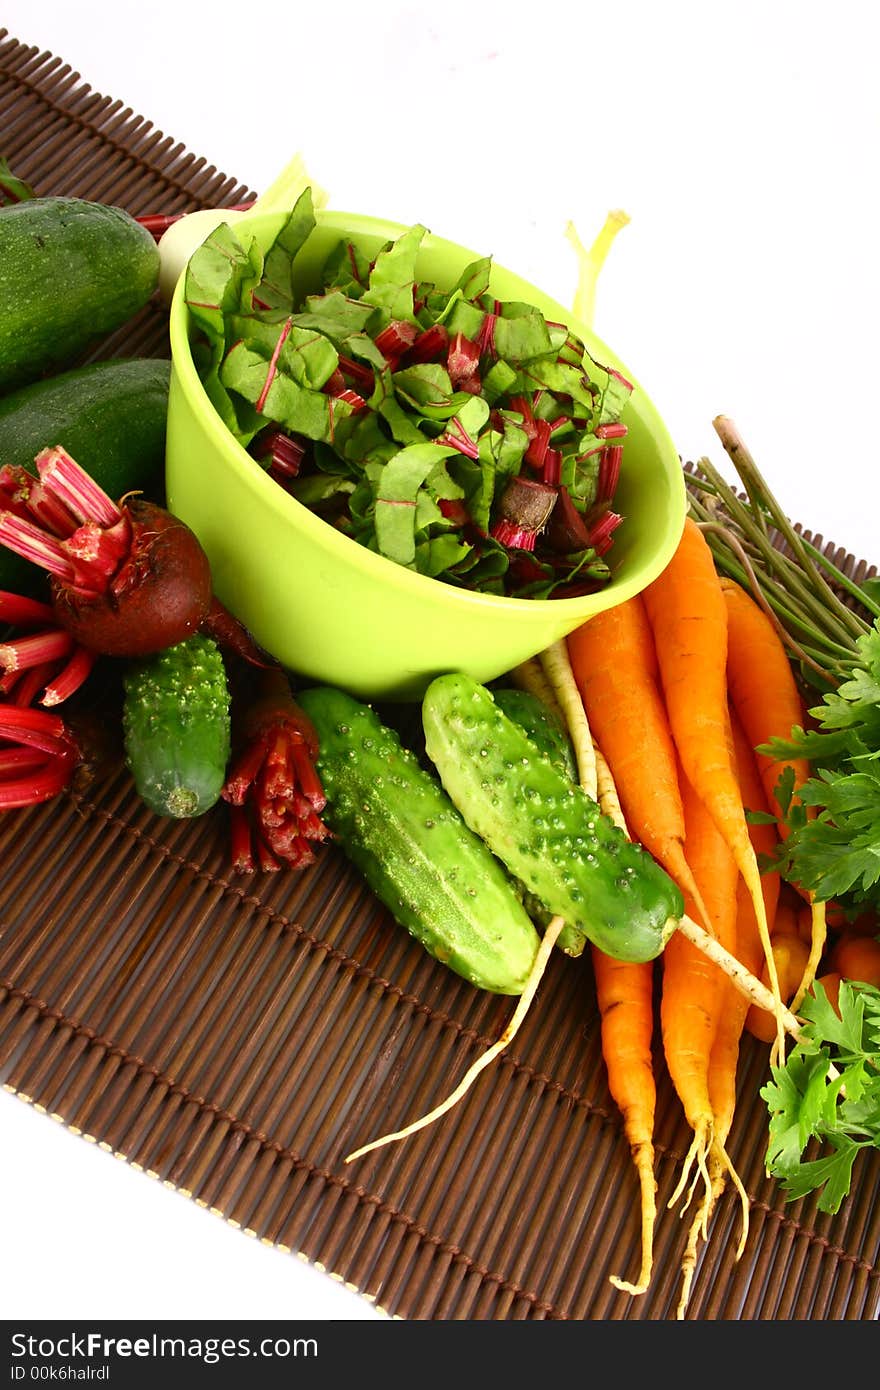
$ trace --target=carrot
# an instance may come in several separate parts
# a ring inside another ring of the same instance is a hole
[[[830,952],[830,967],[845,979],[880,986],[880,941],[876,938],[843,932]]]
[[[771,943],[782,997],[786,1002],[794,996],[799,986],[809,955],[809,947],[798,935],[776,935]],[[775,1036],[775,1021],[767,1011],[752,1004],[746,1015],[745,1028],[754,1038],[766,1043],[772,1043]],[[766,979],[766,965],[763,973]]]
[[[728,631],[727,676],[729,698],[753,749],[767,743],[774,737],[789,738],[793,728],[804,724],[805,708],[786,649],[772,621],[757,602],[734,580],[721,576],[720,583],[727,609]],[[809,761],[803,758],[777,760],[756,751],[755,755],[770,807],[778,818],[780,836],[787,837],[789,830],[777,792],[780,778],[788,768],[792,773],[794,790],[804,785],[810,774]]]
[[[739,1045],[750,1003],[745,995],[727,983],[718,1032],[711,1056],[709,1080],[716,1130],[725,1142],[732,1126],[736,1097],[736,1070],[738,1063]],[[731,727],[736,775],[744,805],[754,812],[768,812],[767,799],[756,758],[735,712],[731,710]],[[736,891],[735,930],[735,955],[755,976],[761,973],[763,955],[758,924],[751,895],[744,880],[739,878]],[[763,873],[762,886],[766,916],[773,941],[781,929],[780,881],[778,872],[772,871]],[[776,830],[771,824],[750,821],[749,832],[756,855],[771,854],[777,842]]]
[[[715,998],[717,1013],[708,1062],[708,1094],[713,1117],[713,1134],[708,1158],[711,1192],[692,1223],[682,1263],[682,1290],[679,1306],[680,1316],[687,1303],[696,1266],[698,1242],[722,1193],[729,1173],[739,1194],[743,1213],[742,1232],[736,1258],[740,1257],[745,1246],[749,1221],[749,1200],[725,1149],[732,1126],[736,1102],[736,1081],[741,1037],[749,1004],[747,996],[728,979],[723,979]],[[733,877],[733,904],[727,899],[721,903],[720,927],[727,944],[750,973],[759,973],[763,957],[753,899],[730,854],[726,851],[728,874],[727,892]],[[752,753],[740,728],[732,729],[736,774],[744,798],[753,809],[765,809],[764,791]],[[765,907],[772,921],[778,889],[778,874],[764,885]],[[759,845],[766,848],[768,835],[776,836],[772,827],[750,825],[750,832],[757,854]]]
[[[715,964],[678,931],[664,948],[660,1014],[663,1049],[669,1075],[695,1137],[671,1203],[680,1195],[694,1161],[711,1192],[706,1162],[714,1136],[714,1115],[708,1086],[709,1062],[726,979]],[[682,775],[680,781],[686,830],[688,861],[706,904],[716,939],[729,950],[735,948],[735,907],[738,876],[736,863],[722,835],[688,780]],[[686,909],[692,910],[686,896]]]
[[[852,919],[848,918],[843,909],[829,901],[826,905],[826,913],[829,929],[840,934],[867,936],[880,936],[880,913],[874,908],[865,909]]]
[[[625,1132],[640,1184],[641,1206],[641,1268],[637,1283],[629,1283],[612,1274],[611,1284],[625,1292],[641,1294],[649,1287],[653,1262],[653,1234],[656,1217],[656,1182],[654,1174],[654,1130],[656,1095],[652,1050],[654,1019],[653,1002],[654,962],[636,963],[620,961],[591,946],[592,965],[601,1024],[601,1039],[609,1090],[623,1117]],[[601,749],[594,748],[600,808],[628,834],[615,783]]]
[[[728,620],[726,603],[710,548],[696,523],[688,516],[676,552],[664,571],[642,592],[655,641],[661,684],[672,734],[685,775],[710,814],[752,896],[777,1018],[777,1042],[780,1055],[784,1052],[785,1027],[762,890],[761,877],[751,839],[733,763],[727,689]]]
[[[785,839],[790,831],[778,791],[781,776],[790,771],[792,778],[792,800],[796,802],[798,790],[810,776],[809,760],[801,758],[775,760],[756,750],[774,737],[788,738],[793,728],[804,724],[805,708],[785,645],[772,619],[737,581],[723,576],[719,581],[727,609],[728,627],[727,675],[729,698],[754,749],[772,813],[776,814],[780,836]],[[827,931],[824,905],[807,894],[811,907],[811,949],[805,961],[803,976],[790,1001],[795,1012],[811,984],[825,948]]]
[[[628,1284],[617,1276],[611,1276],[611,1282],[619,1289],[636,1295],[648,1289],[652,1267],[653,1230],[656,1217],[656,1188],[653,1139],[656,1102],[656,1088],[651,1047],[654,1027],[653,996],[653,963],[635,964],[614,959],[592,946],[592,962],[601,1026],[601,1040],[609,1090],[621,1113],[634,1165],[640,1181],[642,1213],[642,1262],[638,1281]]]
[[[765,782],[761,775],[757,755],[748,737],[735,708],[729,705],[729,723],[735,771],[744,811],[765,815],[772,813]],[[778,848],[779,840],[778,827],[766,821],[748,820],[748,832],[758,864],[772,861]],[[772,936],[776,928],[776,920],[783,886],[779,871],[765,867],[760,875],[768,930]],[[757,974],[760,969],[760,957],[751,967]]]
[[[567,637],[569,660],[593,736],[611,768],[626,820],[634,834],[695,904],[700,920],[708,927],[708,915],[684,852],[685,830],[676,754],[662,697],[654,640],[641,594],[591,618]]]

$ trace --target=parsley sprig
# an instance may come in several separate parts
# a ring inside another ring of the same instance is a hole
[[[784,1065],[771,1068],[772,1079],[760,1091],[771,1115],[767,1161],[768,1174],[778,1179],[791,1201],[818,1191],[817,1208],[834,1215],[850,1190],[854,1163],[862,1149],[880,1147],[880,988],[843,980],[839,992],[839,1015],[819,982],[802,1004],[803,1028]],[[817,1150],[815,1158],[804,1156]]]

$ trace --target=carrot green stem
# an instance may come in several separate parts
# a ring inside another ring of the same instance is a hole
[[[874,601],[862,586],[858,584],[837,567],[830,558],[822,553],[810,542],[804,539],[803,543],[810,554],[819,561],[832,577],[834,581],[876,617],[880,617],[880,605]]]
[[[839,618],[858,636],[860,628],[859,620],[827,584],[802,538],[791,523],[768,486],[732,421],[724,416],[718,416],[713,423],[720,440],[736,468],[748,493],[767,510],[778,530],[790,547],[806,575],[827,594],[828,601],[832,604]]]

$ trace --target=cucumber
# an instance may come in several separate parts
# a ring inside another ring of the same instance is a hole
[[[204,634],[198,633],[150,658],[130,663],[123,674],[123,730],[126,761],[139,794],[149,808],[162,817],[190,818],[204,813],[220,799],[230,753],[230,699],[223,657],[217,644]]]
[[[148,302],[158,285],[159,251],[153,236],[124,210],[88,200],[46,196],[0,208],[0,392],[74,364],[81,353],[100,338],[121,326]]]
[[[115,501],[133,490],[160,504],[164,501],[164,461],[170,362],[161,358],[110,359],[73,369],[24,386],[0,398],[0,465],[19,466],[35,474],[34,459],[43,448],[61,444]],[[0,588],[17,592],[31,591],[43,583],[42,571],[0,546]]]
[[[523,729],[535,746],[537,752],[545,755],[568,781],[577,782],[578,772],[575,753],[566,729],[538,696],[532,692],[521,688],[500,686],[492,691],[496,705]],[[573,957],[582,956],[588,940],[583,932],[567,923],[557,938],[557,946],[566,954]],[[547,927],[553,915],[525,885],[519,885],[526,910],[542,931]]]
[[[322,817],[378,898],[431,955],[480,989],[501,994],[520,995],[532,968],[540,938],[503,867],[467,825],[438,781],[369,706],[334,688],[319,686],[299,691],[296,698],[316,728],[319,742],[317,768],[328,801]]]
[[[578,772],[575,754],[567,732],[556,716],[536,694],[518,687],[501,687],[492,691],[497,706],[521,727],[538,747],[570,781],[577,781]]]
[[[442,783],[466,821],[528,891],[607,954],[625,961],[642,962],[658,957],[684,913],[684,902],[679,889],[643,847],[630,841],[586,793],[539,753],[525,731],[499,708],[489,690],[464,674],[452,673],[434,678],[423,696],[422,713],[427,755],[437,768]]]

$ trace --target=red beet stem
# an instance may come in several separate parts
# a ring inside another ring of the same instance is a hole
[[[64,583],[74,583],[77,577],[75,568],[59,540],[27,520],[8,511],[0,512],[0,544],[27,560],[41,567]]]
[[[63,667],[46,685],[40,703],[47,707],[62,703],[72,696],[84,683],[91,673],[98,656],[82,646],[76,646],[69,660]]]
[[[119,507],[85,470],[81,468],[61,446],[40,451],[35,460],[40,479],[46,489],[66,506],[79,522],[94,523],[102,527],[112,527],[122,519],[123,514]]]
[[[0,667],[8,671],[22,670],[66,657],[73,649],[73,640],[65,630],[56,627],[45,632],[36,633],[14,639],[0,644]]]
[[[13,626],[20,627],[36,626],[52,622],[54,617],[51,607],[41,601],[7,591],[0,591],[0,620]]]
[[[0,780],[0,811],[22,808],[43,803],[55,797],[67,786],[74,772],[77,759],[72,750],[62,756],[54,757],[38,769],[31,769],[21,776]]]

